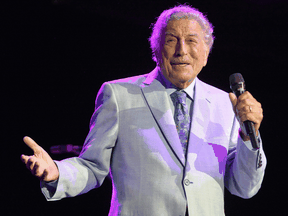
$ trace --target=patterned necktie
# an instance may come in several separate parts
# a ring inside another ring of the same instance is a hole
[[[183,91],[175,91],[171,96],[171,97],[173,101],[176,105],[175,108],[175,112],[174,117],[177,130],[184,153],[186,156],[187,147],[188,143],[188,139],[190,126],[190,119],[187,106],[186,103],[186,93]]]

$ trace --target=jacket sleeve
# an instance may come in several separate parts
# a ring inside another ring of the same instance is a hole
[[[101,186],[105,178],[109,174],[110,161],[112,150],[116,143],[118,131],[118,108],[111,84],[104,83],[99,91],[96,100],[96,105],[94,114],[92,116],[90,123],[90,130],[83,147],[82,151],[78,157],[69,158],[61,161],[55,161],[59,170],[59,178],[57,184],[54,183],[54,188],[55,192],[52,186],[44,182],[41,182],[41,190],[48,201],[59,200],[66,197],[71,197],[85,193],[94,188]]]
[[[262,140],[259,134],[260,147],[261,148],[255,151],[248,147],[252,144],[248,141],[244,142],[241,138],[239,134],[239,124],[235,117],[234,122],[231,133],[227,159],[226,165],[225,180],[225,184],[226,188],[230,191],[230,193],[246,199],[253,197],[259,190],[262,183],[267,162],[263,149]]]

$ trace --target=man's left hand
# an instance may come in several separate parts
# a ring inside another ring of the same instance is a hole
[[[233,109],[238,120],[241,126],[242,134],[243,132],[244,137],[242,137],[244,141],[246,141],[250,139],[248,135],[244,133],[243,126],[243,122],[247,120],[248,120],[254,123],[255,131],[256,131],[256,135],[258,135],[258,131],[260,127],[260,125],[263,119],[263,110],[261,104],[247,91],[246,91],[238,97],[238,100],[234,93],[229,93],[229,96],[233,106]]]

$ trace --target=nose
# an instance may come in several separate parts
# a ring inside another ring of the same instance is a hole
[[[184,40],[179,40],[177,44],[175,55],[178,56],[183,56],[187,54],[187,46]]]

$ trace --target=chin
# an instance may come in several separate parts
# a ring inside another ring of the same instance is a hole
[[[182,89],[186,88],[191,84],[194,79],[195,78],[190,78],[184,79],[183,77],[179,77],[179,78],[176,77],[172,79],[171,82],[173,84],[177,87]]]
[[[191,80],[193,81],[196,76],[192,73],[194,72],[188,71],[176,71],[172,72],[173,76],[172,74],[173,79],[179,80],[181,82],[186,82]]]

